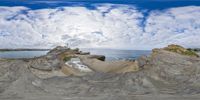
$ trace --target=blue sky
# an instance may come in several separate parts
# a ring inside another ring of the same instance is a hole
[[[81,5],[85,6],[89,8],[92,8],[92,4],[99,3],[104,3],[121,4],[125,4],[134,5],[138,7],[138,8],[151,10],[160,9],[164,9],[172,7],[176,7],[189,6],[193,5],[194,6],[200,6],[200,0],[0,0],[1,1],[0,6],[25,6],[34,9],[49,8],[53,8],[63,6],[74,6]]]
[[[200,0],[0,0],[0,48],[51,48],[55,46],[69,44],[73,47],[96,48],[130,49],[149,49],[166,46],[173,43],[182,45],[186,47],[200,47],[200,32]]]

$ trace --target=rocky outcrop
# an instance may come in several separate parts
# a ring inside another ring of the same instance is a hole
[[[193,94],[200,93],[200,82],[199,84],[200,78],[200,59],[198,58],[199,57],[182,54],[182,50],[186,50],[183,48],[182,47],[179,53],[179,50],[175,52],[168,49],[171,49],[171,46],[169,46],[163,49],[154,49],[152,53],[149,57],[142,57],[138,59],[139,66],[143,68],[144,68],[145,73],[151,81],[156,87],[158,87],[157,91],[159,91],[161,93],[168,93],[168,92],[172,94]]]
[[[0,100],[14,100],[12,99],[21,100],[39,100],[43,99],[54,100],[64,100],[68,99],[73,100],[134,100],[182,100],[200,100],[200,58],[193,56],[186,55],[179,52],[175,52],[167,49],[154,49],[151,55],[147,56],[143,56],[135,61],[123,61],[111,62],[103,61],[96,59],[99,57],[91,57],[91,55],[81,55],[78,50],[64,49],[62,47],[58,47],[58,48],[51,51],[45,56],[27,60],[29,61],[17,60],[5,60],[7,59],[0,60]],[[91,73],[82,73],[64,64],[63,58],[67,56],[68,57],[78,57],[93,70]]]
[[[88,59],[95,59],[103,61],[105,61],[105,56],[101,55],[90,55],[90,53],[86,52],[87,53],[78,50],[80,49],[72,49],[65,47],[59,46],[51,50],[47,53],[47,55],[40,57],[32,59],[29,62],[30,68],[32,68],[39,71],[35,71],[37,72],[41,71],[48,71],[53,73],[53,72],[61,70],[61,72],[62,72],[67,75],[73,75],[78,76],[85,75],[85,73],[81,72],[80,71],[80,70],[75,69],[65,64],[64,63],[73,58],[81,57],[79,56],[86,57]],[[50,74],[46,74],[44,75],[48,75]],[[48,72],[44,72],[46,73]],[[50,76],[52,76],[51,74]]]

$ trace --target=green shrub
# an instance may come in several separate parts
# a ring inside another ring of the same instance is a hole
[[[70,59],[73,57],[67,56],[63,58],[63,62],[64,60],[65,62],[70,60]]]
[[[183,53],[186,55],[187,55],[199,57],[199,55],[195,53],[195,52],[191,50],[187,50],[187,51]]]

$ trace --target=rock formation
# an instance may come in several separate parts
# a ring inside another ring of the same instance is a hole
[[[105,59],[104,56],[93,56],[88,53],[82,53],[77,49],[73,50],[65,47],[58,47],[52,50],[46,55],[44,56],[26,60],[20,60],[16,59],[12,60],[6,59],[0,59],[0,100],[62,100],[67,100],[65,99],[74,100],[200,100],[200,58],[196,56],[192,55],[185,54],[184,52],[188,52],[185,48],[179,46],[173,45],[166,48],[160,49],[154,49],[151,55],[147,56],[143,56],[139,58],[134,61],[117,61],[113,62],[103,61]],[[80,58],[82,62],[92,69],[92,71],[88,73],[83,73],[77,69],[70,67],[65,64],[65,61],[75,57],[76,58]],[[176,50],[174,51],[174,47]],[[97,59],[102,58],[99,60]]]

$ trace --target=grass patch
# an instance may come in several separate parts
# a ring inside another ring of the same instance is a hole
[[[174,45],[169,45],[169,46],[164,48],[164,50],[166,50],[172,52],[178,53],[183,55],[192,56],[199,57],[199,55],[195,52],[191,50],[185,49],[184,47],[177,45],[176,45],[172,44]]]
[[[67,56],[63,58],[63,62],[64,60],[65,62],[70,60],[72,57],[71,56]]]
[[[188,50],[182,54],[187,55],[199,57],[199,56],[196,52],[191,50]]]

